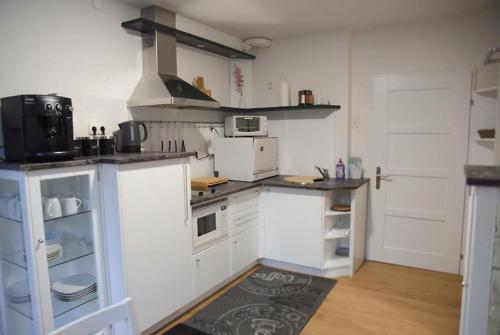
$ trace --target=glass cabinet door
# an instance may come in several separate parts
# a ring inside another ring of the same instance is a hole
[[[495,226],[495,236],[493,252],[493,259],[491,281],[489,309],[488,328],[488,335],[500,335],[500,201],[497,206],[497,214]]]
[[[26,223],[23,223],[22,206],[19,182],[15,180],[1,178],[0,181],[0,255],[1,259],[0,268],[0,318],[0,334],[30,335],[34,333],[32,298],[27,257],[29,256],[27,252],[25,243]]]
[[[91,172],[61,177],[54,176],[42,177],[40,181],[41,200],[41,210],[43,218],[45,237],[45,248],[48,270],[54,326],[56,329],[68,323],[98,310],[102,304],[102,300],[98,278],[102,272],[98,268],[97,252],[100,233],[97,228],[98,212],[94,176]]]

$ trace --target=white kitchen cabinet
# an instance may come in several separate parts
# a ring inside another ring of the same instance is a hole
[[[229,278],[230,274],[229,251],[228,240],[226,239],[192,256],[191,266],[193,270],[192,273],[192,284],[194,297],[199,297],[223,282]]]
[[[38,335],[45,334],[66,324],[105,307],[108,303],[107,294],[107,281],[103,248],[96,166],[90,166],[21,171],[0,170],[0,292],[0,334],[11,335]],[[72,292],[58,293],[53,284],[74,275],[85,276],[89,281],[89,285],[94,281],[96,289],[91,289],[78,293]]]
[[[471,186],[469,190],[468,203],[468,213],[466,231],[466,244],[464,256],[464,273],[463,281],[460,330],[460,335],[491,334],[499,334],[500,330],[500,232],[499,228],[500,214],[500,187]]]
[[[309,267],[318,268],[322,267],[323,206],[324,200],[322,191],[307,190],[286,188],[268,188],[263,196],[264,216],[264,254],[265,258]]]
[[[242,271],[246,269],[257,261],[260,257],[260,226],[257,225],[231,238],[230,243],[231,276],[237,275]]]
[[[186,284],[191,281],[191,237],[189,175],[189,165],[185,159],[126,164],[122,165],[106,164],[101,165],[101,182],[104,204],[103,214],[106,224],[106,232],[108,236],[107,253],[112,266],[110,272],[110,295],[112,303],[116,303],[129,296],[134,299],[135,309],[139,331],[149,331],[159,326],[164,319],[192,300],[191,286]]]
[[[263,195],[263,232],[264,250],[262,262],[268,265],[306,272],[322,276],[330,276],[353,275],[365,260],[367,193],[367,182],[355,189],[336,189],[329,191],[290,188],[268,187]],[[338,212],[331,209],[333,204],[351,205],[351,210],[347,212]],[[336,251],[341,246],[349,249],[348,257],[337,255]]]

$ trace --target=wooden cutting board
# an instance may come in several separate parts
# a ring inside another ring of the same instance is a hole
[[[219,177],[208,176],[204,177],[194,178],[191,181],[191,188],[195,190],[208,191],[209,187],[220,184],[227,183],[229,179],[228,177]]]
[[[318,181],[322,181],[324,179],[323,178],[316,176],[289,176],[284,178],[285,181],[291,183],[304,185],[308,184],[312,184]]]

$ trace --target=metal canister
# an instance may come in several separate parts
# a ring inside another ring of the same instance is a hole
[[[82,155],[83,156],[94,156],[98,155],[98,142],[97,138],[93,137],[84,137],[81,139]]]
[[[98,140],[98,149],[99,155],[113,155],[115,151],[115,146],[113,136],[100,136]]]

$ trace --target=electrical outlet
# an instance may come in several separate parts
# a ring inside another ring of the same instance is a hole
[[[98,126],[91,124],[89,124],[88,127],[88,133],[89,135],[93,135],[94,133],[92,129],[94,126],[97,130],[96,134],[98,134],[99,130]]]
[[[351,122],[351,126],[354,130],[354,128],[359,128],[360,124],[360,115],[358,114],[354,114],[353,113]]]

